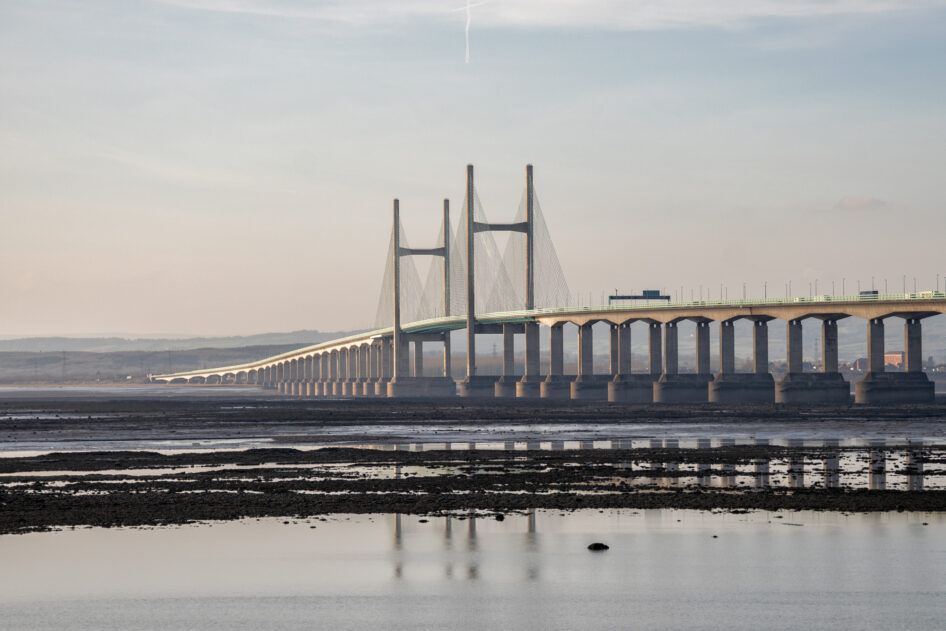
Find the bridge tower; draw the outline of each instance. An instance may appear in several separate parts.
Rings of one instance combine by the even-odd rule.
[[[450,332],[432,333],[405,333],[401,326],[401,286],[400,257],[420,255],[443,257],[443,315],[448,317],[450,304],[449,245],[450,224],[449,217],[449,200],[444,200],[444,225],[442,246],[432,248],[414,248],[400,247],[399,199],[394,199],[393,204],[393,332],[393,374],[387,385],[387,397],[435,396],[456,396],[456,385],[450,375]],[[423,345],[425,341],[442,342],[444,350],[443,377],[423,377]],[[412,341],[415,349],[415,374],[410,376],[408,349]]]
[[[482,232],[515,232],[525,235],[525,310],[535,309],[535,251],[533,165],[529,164],[526,168],[526,221],[510,223],[490,223],[475,221],[475,204],[474,173],[473,165],[467,165],[466,207],[464,211],[464,220],[466,225],[467,319],[467,376],[460,384],[460,396],[538,397],[540,388],[538,324],[534,322],[499,324],[477,324],[475,309],[475,234]],[[503,334],[503,374],[498,380],[494,377],[477,375],[476,362],[476,333]],[[525,375],[518,381],[513,373],[514,337],[515,333],[524,333],[526,341]]]

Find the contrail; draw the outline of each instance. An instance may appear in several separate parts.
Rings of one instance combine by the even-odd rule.
[[[492,0],[485,0],[478,2],[471,3],[471,0],[466,0],[465,7],[461,7],[456,9],[452,9],[451,12],[465,11],[466,18],[465,29],[465,35],[466,51],[465,60],[468,65],[470,62],[470,39],[471,17],[471,9],[485,4],[489,4]]]
[[[471,9],[470,0],[467,0],[466,5],[466,16],[465,39],[466,46],[465,63],[470,64],[470,37],[471,15]]]

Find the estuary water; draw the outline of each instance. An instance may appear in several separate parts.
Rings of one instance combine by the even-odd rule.
[[[533,511],[505,516],[461,514],[445,517],[382,515],[341,515],[303,520],[263,519],[151,529],[82,529],[0,537],[0,625],[5,629],[398,629],[828,629],[942,629],[946,614],[946,515],[917,513],[846,514],[807,512],[716,513],[678,510],[624,511]],[[605,542],[611,549],[593,553],[586,548],[592,542]]]

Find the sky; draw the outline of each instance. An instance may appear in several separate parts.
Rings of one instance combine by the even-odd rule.
[[[0,337],[47,335],[233,335],[305,329],[347,330],[372,326],[391,228],[391,200],[397,196],[411,246],[436,245],[443,198],[450,198],[458,221],[467,163],[475,164],[478,194],[490,221],[512,221],[522,194],[525,163],[534,164],[537,195],[573,294],[586,305],[612,292],[653,288],[718,295],[781,296],[790,281],[795,295],[806,295],[817,280],[820,293],[861,288],[913,289],[946,287],[946,187],[946,0],[821,0],[509,1],[471,2],[468,18],[463,0],[348,1],[262,0],[0,0]]]

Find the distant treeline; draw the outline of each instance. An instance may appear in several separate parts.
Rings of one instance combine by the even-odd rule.
[[[96,353],[108,353],[128,351],[175,351],[191,349],[220,349],[294,345],[299,347],[324,342],[353,334],[355,331],[333,332],[322,332],[314,330],[303,330],[286,333],[269,333],[246,336],[178,338],[143,338],[133,339],[116,337],[83,338],[61,337],[35,337],[0,340],[0,352],[22,352],[43,353],[69,351],[80,351]]]
[[[182,350],[102,352],[67,351],[51,352],[0,352],[0,384],[54,383],[97,383],[144,382],[149,374],[183,371],[249,362],[297,349],[306,345],[302,344],[285,344],[281,345],[265,345],[234,348],[203,348]]]

